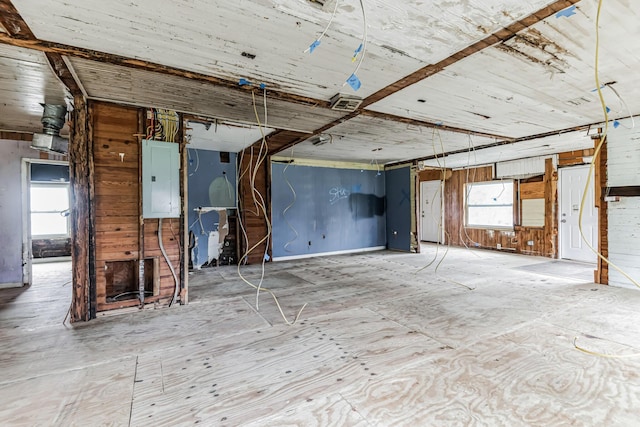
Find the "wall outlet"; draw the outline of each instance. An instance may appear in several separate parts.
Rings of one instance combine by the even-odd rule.
[[[499,250],[502,249],[502,246],[499,242],[497,245],[497,249]]]
[[[534,246],[534,242],[533,240],[529,240],[528,242],[527,240],[527,246]]]

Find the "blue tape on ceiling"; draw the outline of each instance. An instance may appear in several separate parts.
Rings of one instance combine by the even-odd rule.
[[[241,86],[246,85],[252,85],[250,84],[252,83],[247,80],[243,78],[241,78],[240,80],[239,78],[239,83],[237,83]]]
[[[354,91],[357,91],[361,86],[361,82],[358,77],[354,74],[352,74],[346,81]]]
[[[260,83],[259,87],[260,89],[264,89],[266,88],[266,84],[264,83]]]
[[[614,128],[618,128],[620,126],[620,122],[617,120],[616,119],[613,123]]]
[[[313,53],[313,52],[320,44],[321,43],[320,40],[316,40],[310,45],[309,49],[309,53]]]
[[[611,110],[607,105],[606,107],[606,112],[609,113],[611,112]]]
[[[576,5],[573,5],[568,8],[556,13],[556,18],[567,17],[567,18],[572,16],[576,14]]]

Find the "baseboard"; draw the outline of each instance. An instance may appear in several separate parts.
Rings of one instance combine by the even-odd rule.
[[[17,288],[19,288],[24,286],[24,284],[19,282],[14,282],[16,283],[0,283],[0,289]]]
[[[362,248],[347,250],[318,253],[307,254],[291,256],[277,257],[273,257],[273,261],[285,261],[317,257],[337,255],[350,254],[365,252],[370,252],[374,251],[385,250],[387,246],[378,246],[376,247]]]

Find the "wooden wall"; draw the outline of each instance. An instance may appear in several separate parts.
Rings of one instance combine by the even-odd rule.
[[[270,190],[267,184],[270,180],[269,175],[269,167],[270,161],[265,158],[257,169],[255,168],[258,158],[259,150],[246,149],[244,153],[239,156],[239,184],[238,188],[239,194],[239,216],[246,233],[247,240],[240,231],[238,254],[241,262],[245,262],[242,257],[250,250],[246,257],[246,264],[262,263],[267,242],[265,238],[268,232],[267,220],[261,209],[257,207],[254,197],[260,202],[260,198],[252,192],[259,193],[266,205],[266,213],[270,216]],[[250,178],[254,173],[254,180]],[[270,247],[268,253],[271,257]]]
[[[551,168],[546,171],[543,181],[529,183],[525,188],[524,198],[535,198],[542,194],[545,199],[545,227],[524,227],[519,225],[518,209],[513,210],[516,224],[513,230],[470,228],[464,226],[464,201],[465,183],[472,182],[492,181],[493,177],[492,166],[473,168],[466,170],[448,171],[444,174],[447,178],[444,185],[445,242],[455,246],[464,246],[497,250],[498,244],[502,245],[500,250],[516,253],[553,257],[557,257],[557,222],[555,218],[557,206],[557,195],[556,189],[557,175],[549,159],[548,163]],[[442,171],[422,171],[419,175],[420,181],[437,180],[443,176]],[[520,203],[519,196],[514,203]],[[533,245],[529,246],[528,241],[533,241]]]
[[[158,240],[158,219],[141,219],[141,147],[139,111],[135,108],[103,103],[92,103],[90,107],[92,113],[94,185],[96,302],[98,311],[108,310],[139,305],[139,300],[135,298],[116,302],[107,301],[107,278],[106,269],[110,267],[114,261],[138,261],[145,258],[160,258],[160,295],[145,298],[145,303],[156,302],[167,303],[172,299],[174,288],[174,280],[169,268],[160,251]],[[163,224],[163,242],[168,256],[178,275],[180,274],[180,221],[176,219],[164,219]],[[138,278],[138,270],[134,276]],[[135,289],[137,285],[131,285]]]

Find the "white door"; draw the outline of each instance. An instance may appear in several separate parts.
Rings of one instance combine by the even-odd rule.
[[[443,233],[444,227],[442,205],[442,181],[425,181],[420,183],[420,190],[421,228],[421,241],[443,242]]]
[[[584,241],[579,230],[579,215],[582,198],[590,168],[589,166],[581,166],[560,169],[559,208],[559,230],[560,258],[596,263],[597,256]],[[597,250],[598,238],[598,218],[597,209],[594,205],[594,180],[592,175],[584,204],[582,216],[582,229],[585,238],[592,247]]]

